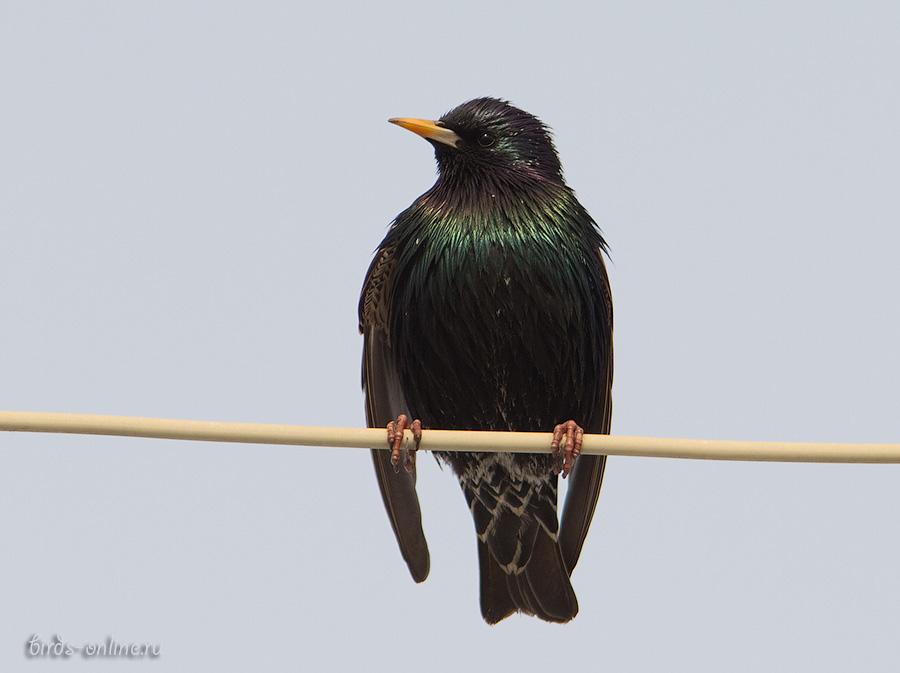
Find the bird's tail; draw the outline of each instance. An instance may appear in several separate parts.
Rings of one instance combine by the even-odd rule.
[[[479,539],[478,548],[480,571],[480,599],[482,616],[488,624],[495,624],[516,612],[521,612],[550,622],[565,623],[575,617],[578,611],[577,600],[566,569],[558,542],[542,529],[537,532],[531,557],[523,567],[509,571],[501,566],[491,552],[487,544]]]
[[[558,523],[556,507],[556,478],[546,480],[541,483],[523,483],[495,472],[494,479],[462,483],[476,527],[481,581],[481,609],[484,620],[493,625],[517,611],[551,622],[568,622],[578,613],[578,606],[558,540]]]

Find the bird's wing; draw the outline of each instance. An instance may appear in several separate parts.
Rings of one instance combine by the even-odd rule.
[[[578,560],[593,517],[600,491],[606,463],[607,456],[581,455],[576,462],[569,480],[568,490],[562,514],[559,540],[567,570],[571,574]],[[601,256],[600,261],[603,285],[600,289],[608,329],[605,365],[600,373],[600,383],[596,404],[597,414],[589,425],[584,428],[587,433],[610,434],[612,407],[613,357],[612,334],[612,302],[608,278]]]
[[[408,411],[397,373],[397,369],[388,341],[386,322],[386,289],[392,273],[391,251],[382,249],[376,257],[369,270],[360,301],[360,329],[364,337],[362,379],[366,403],[367,426],[385,428],[388,423]],[[430,568],[430,558],[421,522],[421,512],[415,486],[415,472],[409,473],[404,469],[395,472],[386,444],[385,450],[372,450],[372,457],[381,494],[403,557],[414,580],[419,583],[426,579]]]

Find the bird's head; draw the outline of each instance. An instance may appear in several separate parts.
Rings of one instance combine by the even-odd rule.
[[[562,169],[548,129],[538,118],[502,100],[484,97],[471,100],[453,109],[435,121],[407,118],[394,118],[389,121],[420,135],[434,145],[441,176],[447,178],[485,177],[492,174],[527,177],[562,182]]]

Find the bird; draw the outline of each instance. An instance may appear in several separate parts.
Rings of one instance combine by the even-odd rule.
[[[558,624],[570,621],[579,610],[570,577],[580,555],[596,507],[607,456],[580,454],[584,433],[610,433],[613,368],[613,312],[610,286],[604,259],[610,253],[600,229],[566,183],[550,129],[536,117],[500,98],[480,97],[461,104],[437,119],[393,118],[391,122],[426,139],[434,148],[438,171],[436,183],[396,217],[376,251],[365,278],[359,302],[359,326],[363,337],[362,380],[368,426],[386,428],[388,448],[371,450],[380,492],[404,559],[415,582],[425,581],[431,565],[416,488],[415,449],[401,449],[403,430],[411,429],[416,447],[427,429],[554,432],[546,454],[435,451],[434,456],[456,474],[476,528],[482,618],[492,625],[518,612]],[[559,473],[570,480],[561,519],[556,515]]]

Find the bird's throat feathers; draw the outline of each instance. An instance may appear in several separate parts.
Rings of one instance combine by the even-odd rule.
[[[522,233],[541,230],[570,230],[574,227],[583,231],[596,228],[588,214],[580,205],[568,187],[539,179],[529,180],[527,186],[517,184],[507,176],[496,176],[476,181],[469,175],[467,180],[456,183],[442,178],[432,188],[418,199],[404,215],[409,215],[408,220],[402,216],[398,218],[398,225],[404,220],[410,223],[426,224],[428,229],[454,230],[458,233],[467,232],[493,234],[505,231]]]
[[[566,185],[546,183],[526,194],[510,190],[481,188],[467,194],[449,193],[438,183],[398,217],[382,246],[395,246],[398,273],[409,278],[410,287],[417,287],[434,273],[451,285],[463,279],[485,278],[485,274],[507,274],[497,260],[512,259],[521,271],[520,278],[554,275],[553,268],[566,267],[569,273],[581,277],[597,266],[593,261],[607,246],[594,221]],[[585,279],[581,281],[595,286],[601,279]]]

